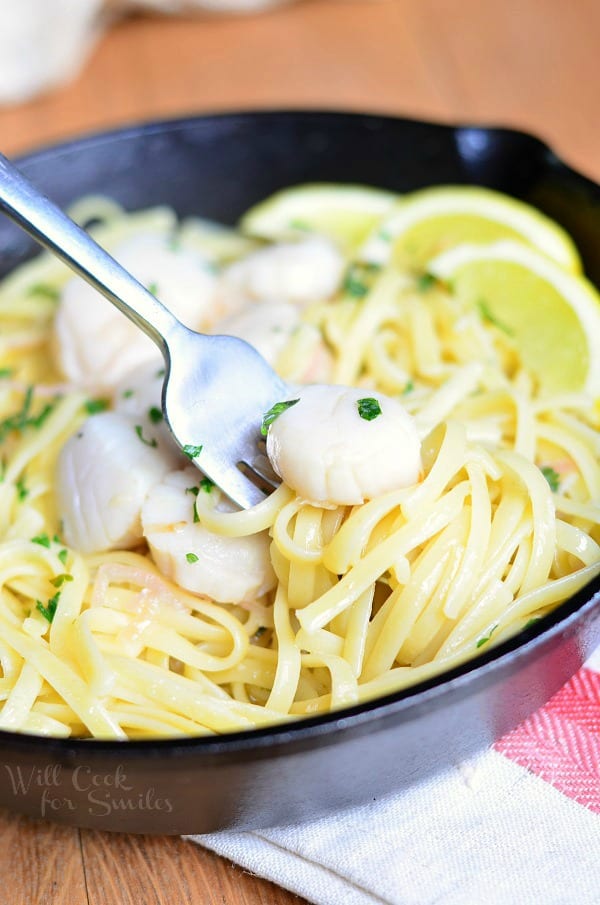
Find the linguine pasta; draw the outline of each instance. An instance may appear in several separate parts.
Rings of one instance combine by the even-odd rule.
[[[71,274],[44,253],[8,276],[0,286],[0,728],[43,735],[125,739],[200,735],[248,729],[330,711],[411,686],[477,655],[533,623],[586,585],[600,570],[600,411],[586,394],[545,395],[524,368],[512,338],[476,310],[465,310],[442,283],[387,267],[348,264],[343,284],[332,298],[310,302],[277,356],[277,369],[292,384],[310,380],[306,361],[318,355],[328,381],[396,396],[413,417],[422,442],[422,480],[356,505],[315,505],[284,484],[251,511],[227,511],[215,486],[188,495],[190,518],[220,536],[242,538],[268,531],[275,587],[249,602],[219,602],[186,590],[161,573],[143,540],[132,549],[83,553],[65,543],[55,489],[56,462],[68,438],[98,409],[113,402],[105,389],[73,384],[55,366],[53,323],[58,299]],[[110,251],[124,238],[141,234],[178,240],[222,269],[224,259],[246,255],[252,247],[245,238],[228,234],[225,254],[215,253],[215,235],[197,220],[179,226],[166,208],[128,215],[107,199],[89,199],[79,205],[78,216],[100,221],[94,232]]]

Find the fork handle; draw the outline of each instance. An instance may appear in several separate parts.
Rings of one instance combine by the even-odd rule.
[[[82,229],[28,181],[13,164],[0,153],[0,209],[37,241],[61,258],[66,264],[101,293],[138,326],[158,345],[167,361],[169,335],[182,329],[182,325],[164,305],[160,302]]]

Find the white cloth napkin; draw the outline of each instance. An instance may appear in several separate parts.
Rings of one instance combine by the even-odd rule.
[[[0,28],[0,104],[21,102],[65,82],[75,76],[96,41],[108,24],[127,12],[144,11],[165,14],[186,14],[199,12],[218,13],[252,13],[280,3],[289,3],[295,0],[5,0],[0,6],[2,21]]]
[[[309,823],[255,832],[226,832],[187,837],[319,905],[514,905],[593,905],[600,902],[600,652],[541,710],[488,751],[403,792]]]

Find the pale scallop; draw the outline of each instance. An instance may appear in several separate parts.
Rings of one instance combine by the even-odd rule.
[[[168,474],[148,495],[142,509],[142,527],[154,561],[161,572],[182,588],[222,603],[249,603],[261,596],[273,587],[276,581],[269,555],[270,542],[267,531],[241,538],[220,536],[193,522],[194,495],[190,488],[197,488],[202,477],[197,469],[188,469]],[[229,509],[229,504],[224,504],[222,508]]]
[[[54,324],[54,351],[58,366],[66,377],[78,384],[96,387],[113,387],[127,374],[143,363],[152,363],[159,369],[163,358],[153,342],[123,314],[80,278],[76,276],[64,286]],[[202,329],[208,321],[215,291],[216,279],[199,256],[188,249],[173,249],[164,236],[146,235],[127,239],[114,250],[114,257],[144,285],[151,289],[176,316],[192,329]]]
[[[253,302],[240,311],[215,323],[211,329],[211,333],[235,336],[244,340],[253,346],[270,364],[274,365],[300,320],[300,313],[297,306],[287,303],[265,302]]]
[[[246,294],[249,298],[273,302],[288,302],[302,306],[315,301],[324,300],[332,296],[341,285],[345,266],[344,259],[335,245],[324,236],[312,236],[300,241],[274,244],[258,250],[229,266],[224,274],[224,282]]]
[[[56,475],[57,502],[65,540],[69,545],[84,553],[91,553],[114,549],[128,549],[139,543],[142,538],[140,514],[142,505],[149,490],[177,465],[178,457],[167,447],[160,444],[152,447],[142,432],[143,441],[136,433],[136,420],[114,412],[104,412],[90,417],[66,443],[59,454]]]
[[[397,400],[380,393],[363,389],[328,385],[314,385],[301,388],[298,402],[284,411],[270,426],[267,438],[267,453],[273,468],[283,481],[305,499],[318,505],[355,505],[395,489],[411,485],[419,480],[421,469],[420,442],[413,418]],[[382,412],[371,420],[364,420],[359,411],[359,400],[376,399]]]

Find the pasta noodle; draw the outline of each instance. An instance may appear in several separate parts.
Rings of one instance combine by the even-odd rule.
[[[425,305],[414,278],[392,266],[368,271],[368,287],[360,301],[341,290],[331,299],[310,302],[277,358],[278,371],[290,382],[310,380],[305,364],[317,356],[330,381],[397,396],[415,420],[422,442],[423,476],[419,483],[389,491],[358,505],[317,505],[284,484],[252,511],[230,511],[217,488],[187,498],[200,526],[225,538],[248,538],[268,531],[274,586],[249,601],[219,601],[188,591],[162,574],[143,541],[132,550],[116,549],[85,554],[64,543],[55,486],[56,462],[68,438],[81,428],[90,412],[90,390],[66,379],[55,364],[53,322],[58,299],[70,276],[63,266],[44,253],[6,277],[0,287],[0,728],[42,735],[126,739],[212,734],[264,726],[320,713],[402,689],[454,666],[516,633],[588,584],[600,570],[600,411],[585,394],[541,395],[509,338],[459,303],[441,284],[429,288]],[[74,210],[110,251],[125,239],[143,234],[180,242],[210,259],[213,271],[222,268],[212,227],[195,220],[178,227],[174,212],[164,208],[129,215],[108,199],[87,198]],[[255,245],[233,234],[225,259],[246,255]]]

